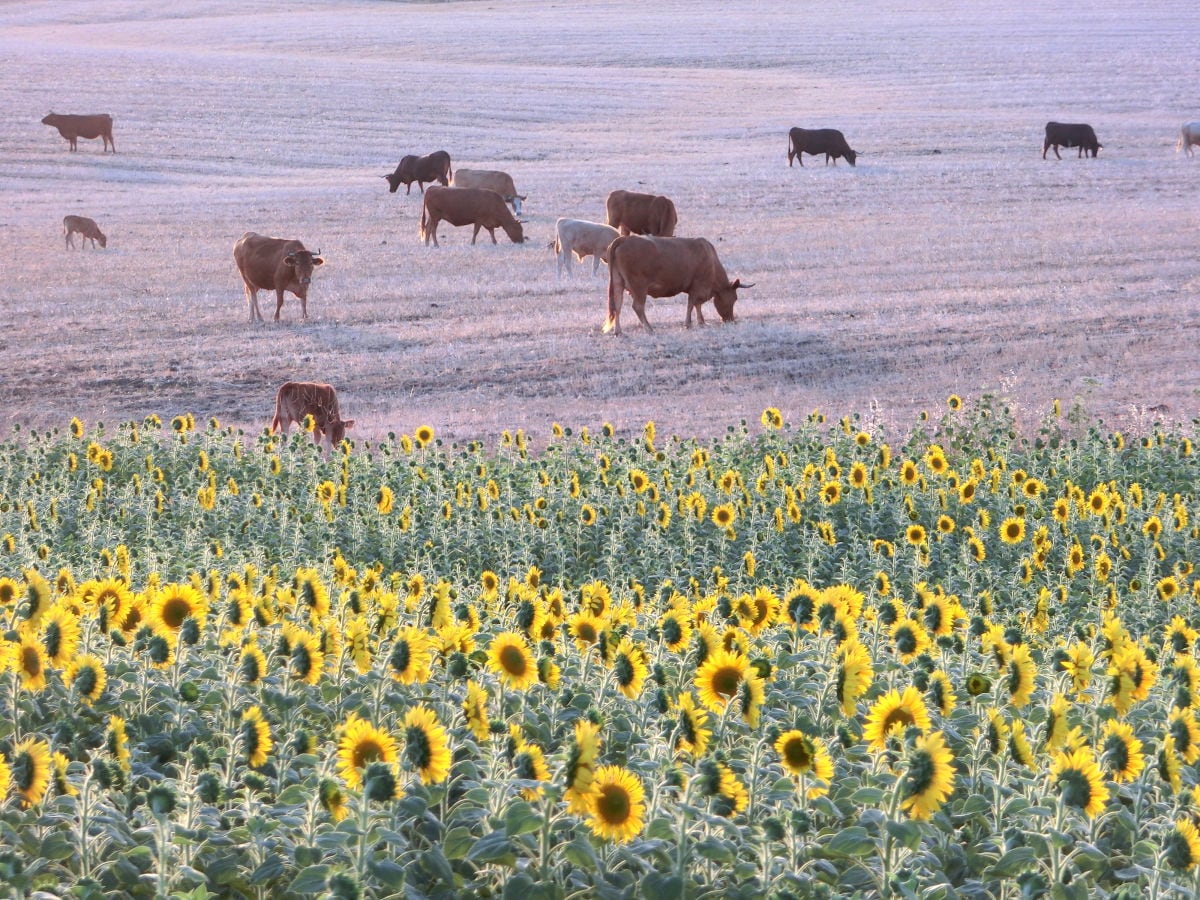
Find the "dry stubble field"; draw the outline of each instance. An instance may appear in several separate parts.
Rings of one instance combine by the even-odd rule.
[[[0,3],[0,237],[4,245],[2,390],[7,421],[37,427],[189,411],[257,431],[269,421],[275,387],[286,378],[334,382],[361,438],[432,424],[444,437],[489,437],[508,427],[545,435],[551,421],[637,429],[652,417],[663,431],[705,436],[773,404],[794,420],[816,407],[836,415],[854,411],[901,428],[951,394],[1002,393],[1033,421],[1059,396],[1114,424],[1188,420],[1200,411],[1196,363],[1200,162],[1173,151],[1180,122],[1200,117],[1194,54],[1200,35],[1200,7],[1190,2],[1046,4],[714,2],[263,2],[57,2]],[[667,193],[680,209],[679,235],[712,238],[731,274],[758,283],[738,305],[738,325],[685,331],[683,298],[650,302],[653,335],[639,329],[626,305],[626,337],[601,336],[606,278],[556,279],[548,245],[556,216],[602,219],[604,196],[617,187]],[[419,196],[389,195],[381,177],[404,154],[441,148],[459,165],[507,169],[527,195],[528,245],[469,246],[469,230],[442,227],[440,251],[418,244]],[[250,325],[230,249],[245,230],[299,238],[326,254],[304,325],[290,297],[280,325]],[[858,168],[785,165],[788,126],[839,126],[862,155]],[[1092,122],[1105,146],[1099,160],[1040,160],[1041,127],[1048,120]],[[112,113],[118,155],[82,140],[77,155],[40,118],[51,111]],[[105,251],[64,252],[60,221],[67,212],[93,216],[110,237]]]

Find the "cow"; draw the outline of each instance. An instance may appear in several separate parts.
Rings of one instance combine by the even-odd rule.
[[[522,203],[527,196],[517,194],[512,177],[503,171],[460,168],[454,172],[450,183],[451,187],[480,188],[492,190],[500,194],[512,207],[515,214],[519,216],[522,212]]]
[[[676,207],[668,197],[622,190],[615,190],[608,195],[606,202],[606,224],[617,229],[622,236],[634,234],[668,237],[673,236],[677,223]]]
[[[1061,160],[1059,147],[1079,147],[1078,158],[1082,158],[1085,152],[1095,159],[1102,146],[1099,142],[1092,126],[1085,124],[1068,124],[1053,122],[1048,122],[1045,127],[1045,136],[1043,150],[1043,159],[1046,159],[1048,150],[1053,147],[1056,157]]]
[[[81,235],[80,250],[85,249],[88,240],[91,240],[94,249],[98,240],[101,248],[105,248],[107,243],[106,237],[100,230],[95,221],[90,218],[68,214],[63,221],[66,248],[74,248],[73,234],[77,233]]]
[[[694,309],[699,325],[705,325],[701,307],[710,298],[723,322],[733,322],[738,290],[753,287],[738,280],[730,281],[712,244],[704,238],[672,238],[640,236],[622,236],[613,241],[608,250],[609,266],[608,313],[602,332],[621,334],[619,316],[625,291],[629,293],[634,311],[646,329],[653,332],[644,312],[646,296],[669,297],[681,293],[689,295],[686,325],[690,329]]]
[[[330,450],[339,445],[345,437],[346,430],[353,426],[355,420],[341,420],[335,389],[327,384],[308,382],[289,382],[285,383],[278,389],[275,412],[270,429],[271,433],[280,430],[286,436],[292,422],[302,424],[306,415],[311,415],[314,423],[313,436],[314,443],[321,444],[326,438]]]
[[[596,275],[601,261],[608,262],[608,246],[620,235],[616,228],[604,224],[567,218],[559,218],[556,223],[556,240],[550,245],[557,255],[557,274],[560,279],[564,268],[570,274],[572,266],[571,253],[581,262],[589,255],[593,257],[593,275]]]
[[[116,151],[112,133],[113,119],[111,115],[103,114],[78,115],[74,114],[56,114],[52,112],[41,120],[41,123],[57,128],[61,136],[68,141],[70,151],[77,151],[77,139],[81,137],[87,139],[103,138],[102,152],[106,152],[110,144],[115,155]]]
[[[1193,145],[1200,145],[1200,122],[1188,122],[1181,126],[1180,137],[1176,147],[1176,152],[1182,149],[1186,152],[1189,157],[1194,156]]]
[[[425,156],[406,155],[401,159],[394,172],[383,176],[389,182],[389,192],[395,193],[401,184],[406,185],[406,194],[411,194],[411,184],[415,181],[423,195],[425,191],[424,184],[436,182],[443,186],[447,186],[452,175],[450,155],[445,151],[437,151]]]
[[[832,159],[834,166],[838,157],[845,158],[852,167],[856,166],[857,151],[850,148],[843,133],[836,129],[806,129],[794,127],[789,130],[788,163],[791,168],[794,159],[798,160],[803,168],[802,154],[819,155],[824,154],[826,166]]]
[[[324,263],[319,250],[315,253],[307,250],[300,241],[267,237],[249,231],[236,242],[233,252],[234,259],[243,280],[245,292],[250,310],[250,322],[263,321],[258,304],[257,295],[259,290],[275,290],[278,304],[273,319],[278,322],[284,301],[284,292],[289,291],[300,299],[302,306],[302,318],[307,319],[307,293],[314,269]]]
[[[513,243],[525,243],[522,223],[513,216],[502,196],[494,191],[480,188],[459,188],[431,186],[425,194],[418,236],[428,245],[431,237],[435,247],[439,245],[437,237],[437,226],[443,219],[453,226],[474,225],[471,243],[475,245],[479,230],[486,229],[496,245],[495,228],[502,228]]]

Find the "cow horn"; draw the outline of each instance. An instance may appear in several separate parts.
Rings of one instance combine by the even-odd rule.
[[[739,289],[746,289],[754,287],[756,283],[739,283]]]

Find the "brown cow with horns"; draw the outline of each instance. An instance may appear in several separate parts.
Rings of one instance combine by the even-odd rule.
[[[314,269],[324,263],[319,250],[315,253],[308,251],[301,241],[267,237],[248,231],[236,242],[233,252],[234,259],[242,278],[250,312],[250,322],[263,321],[258,305],[257,296],[259,290],[274,290],[277,295],[277,306],[273,320],[279,321],[284,299],[284,292],[289,291],[300,299],[302,306],[302,319],[307,319],[307,293]]]

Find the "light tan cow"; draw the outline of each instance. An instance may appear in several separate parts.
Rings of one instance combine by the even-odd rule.
[[[618,236],[618,231],[610,226],[589,221],[566,218],[559,218],[556,223],[556,240],[550,245],[557,257],[557,275],[560,279],[565,268],[569,275],[572,270],[572,253],[580,263],[590,254],[593,258],[593,275],[597,274],[601,261],[608,262],[608,247]]]
[[[511,205],[516,215],[522,215],[522,203],[527,197],[517,193],[512,177],[506,171],[460,168],[454,172],[450,183],[451,187],[478,188],[492,190],[500,194],[506,202]]]
[[[1176,153],[1181,149],[1185,151],[1189,157],[1194,156],[1193,145],[1200,145],[1200,122],[1192,122],[1185,123],[1181,126],[1180,135],[1176,148]]]
[[[93,219],[81,216],[67,215],[63,221],[66,248],[74,248],[73,234],[77,233],[81,235],[80,250],[86,247],[87,241],[91,240],[94,249],[98,240],[101,248],[106,247],[107,241],[106,237]]]
[[[335,389],[327,384],[308,382],[286,382],[278,390],[274,417],[271,424],[271,431],[281,430],[286,436],[293,421],[301,425],[307,415],[311,415],[315,424],[313,439],[315,443],[326,442],[331,452],[345,437],[346,430],[354,425],[354,420],[341,420]]]

